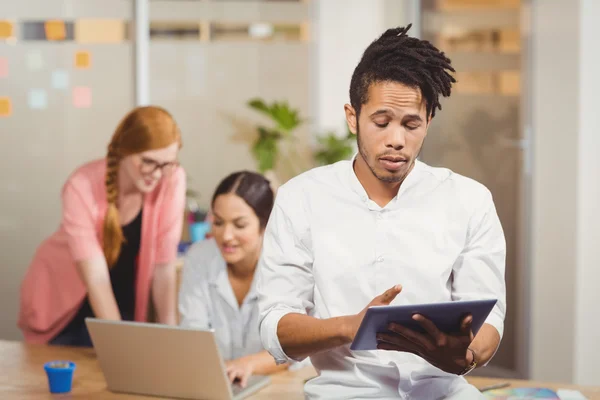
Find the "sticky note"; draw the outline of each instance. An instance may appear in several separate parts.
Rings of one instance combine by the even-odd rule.
[[[12,106],[11,101],[9,97],[0,97],[0,117],[8,117],[11,115],[12,111]]]
[[[4,20],[0,20],[0,39],[8,39],[13,37],[14,36],[13,31],[13,23],[9,21]]]
[[[83,86],[73,87],[73,103],[74,107],[79,108],[90,108],[92,103],[92,95],[91,88]]]
[[[43,109],[47,108],[47,94],[45,90],[41,89],[31,89],[29,92],[28,101],[30,109]]]
[[[103,19],[79,19],[75,21],[75,40],[80,43],[116,43],[123,42],[126,37],[126,25],[123,20]]]
[[[42,69],[44,65],[44,61],[42,55],[39,51],[35,50],[29,52],[26,57],[26,64],[29,70],[40,70]]]
[[[66,27],[64,21],[58,20],[49,20],[44,23],[44,27],[47,40],[52,41],[58,41],[65,40],[66,36]]]
[[[52,72],[51,81],[52,87],[56,89],[66,89],[69,85],[69,75],[67,71],[65,70],[58,69]]]
[[[0,78],[7,78],[8,76],[8,61],[6,58],[0,57]]]
[[[85,51],[78,51],[75,55],[75,67],[81,69],[87,69],[91,67],[91,55],[89,52]]]

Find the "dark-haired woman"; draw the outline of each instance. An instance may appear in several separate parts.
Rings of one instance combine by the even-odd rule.
[[[252,374],[265,375],[282,370],[287,366],[277,366],[272,356],[263,349],[259,335],[257,296],[254,277],[261,250],[263,233],[273,206],[274,194],[268,180],[260,174],[246,171],[230,174],[218,186],[212,198],[211,210],[213,217],[212,232],[213,238],[194,244],[188,251],[185,262],[179,295],[179,309],[182,326],[203,329],[214,329],[220,352],[226,362],[227,371],[231,382],[238,380],[243,387]]]

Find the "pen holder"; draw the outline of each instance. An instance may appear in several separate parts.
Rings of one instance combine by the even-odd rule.
[[[67,393],[71,391],[72,387],[73,376],[75,368],[75,363],[68,361],[52,361],[44,364],[44,368],[48,377],[49,389],[51,393]]]

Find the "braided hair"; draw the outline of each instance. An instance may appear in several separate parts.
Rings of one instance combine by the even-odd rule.
[[[175,143],[182,145],[180,131],[174,119],[165,109],[155,106],[137,107],[123,118],[113,135],[107,150],[105,184],[108,207],[105,216],[103,230],[103,252],[109,268],[113,267],[117,261],[124,241],[124,237],[121,226],[118,208],[118,176],[120,162],[124,157],[141,152],[163,148]]]
[[[111,267],[115,264],[120,254],[121,246],[124,241],[124,236],[121,228],[119,212],[117,207],[118,193],[118,178],[119,157],[117,152],[113,143],[108,146],[107,158],[106,159],[107,165],[105,181],[108,207],[104,221],[103,236],[103,250],[108,266]]]
[[[439,100],[440,95],[446,97],[450,96],[452,85],[456,80],[449,72],[455,73],[449,58],[428,41],[408,36],[407,33],[413,24],[407,26],[389,29],[367,47],[359,63],[355,69],[350,83],[350,102],[355,111],[358,119],[362,105],[368,103],[368,92],[370,85],[380,82],[397,82],[420,90],[426,102],[427,117],[434,117],[436,109],[442,109]]]

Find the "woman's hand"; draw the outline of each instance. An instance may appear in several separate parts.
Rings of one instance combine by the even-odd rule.
[[[242,388],[246,387],[248,379],[251,377],[254,372],[254,366],[252,362],[247,358],[242,357],[238,359],[225,362],[226,370],[227,374],[231,383],[238,382]]]

